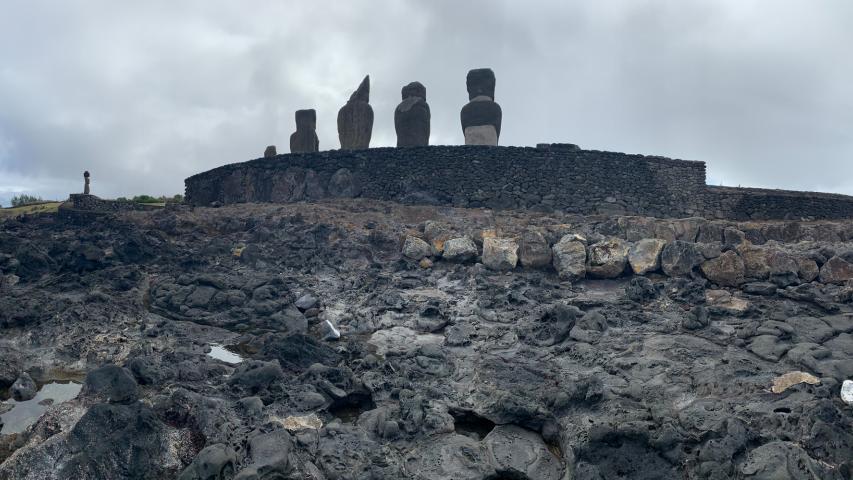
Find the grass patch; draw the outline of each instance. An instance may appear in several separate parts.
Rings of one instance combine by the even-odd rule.
[[[17,207],[5,208],[0,209],[0,219],[20,216],[21,215],[29,215],[47,213],[56,213],[61,202],[43,202],[45,203],[30,204]]]

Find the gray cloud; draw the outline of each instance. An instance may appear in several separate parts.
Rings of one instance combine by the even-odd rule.
[[[253,1],[200,0],[181,2],[154,0],[148,2],[7,0],[0,23],[0,202],[18,190],[57,198],[80,189],[82,169],[92,170],[94,192],[106,196],[179,193],[184,177],[216,166],[257,157],[269,143],[286,152],[296,108],[317,108],[321,149],[338,148],[335,114],[367,72],[372,78],[371,102],[376,112],[373,146],[394,145],[393,113],[401,86],[416,79],[426,84],[433,117],[433,144],[462,144],[458,112],[467,99],[464,82],[467,69],[490,65],[498,76],[497,100],[505,110],[501,144],[528,145],[546,141],[578,143],[584,147],[705,160],[712,183],[853,193],[853,60],[848,51],[853,42],[853,3],[846,0],[749,2],[738,0],[617,0],[605,2],[446,0]]]

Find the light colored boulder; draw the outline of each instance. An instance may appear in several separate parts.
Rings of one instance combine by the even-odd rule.
[[[564,236],[552,249],[554,267],[557,271],[561,279],[573,281],[586,277],[586,248],[584,244],[577,240],[575,235],[570,234]]]
[[[750,303],[742,298],[734,296],[729,292],[724,290],[706,290],[705,295],[706,304],[710,307],[717,307],[727,311],[732,314],[739,315],[745,313],[750,307]]]
[[[821,268],[819,278],[822,283],[842,283],[853,278],[853,264],[850,263],[838,256],[832,256]]]
[[[472,239],[468,237],[460,237],[456,238],[451,238],[443,243],[443,258],[450,261],[463,262],[470,260],[477,256],[478,251],[476,246]]]
[[[551,248],[547,240],[543,234],[535,230],[531,230],[524,233],[521,238],[519,253],[519,259],[521,264],[526,268],[544,268],[551,264],[552,255]]]
[[[702,272],[707,279],[719,285],[724,286],[736,287],[744,282],[744,273],[745,271],[744,262],[736,252],[730,250],[716,258],[705,262],[700,267]]]
[[[483,247],[482,261],[485,266],[490,269],[500,271],[512,270],[516,267],[518,260],[518,245],[515,240],[507,238],[484,238]]]
[[[768,252],[765,248],[755,246],[748,242],[743,242],[736,247],[737,252],[744,261],[745,269],[745,276],[750,279],[765,280],[769,278],[770,272],[770,268],[768,264]]]
[[[595,278],[617,278],[624,272],[627,264],[629,246],[625,241],[618,238],[612,238],[607,240],[593,245],[588,248],[586,271],[589,276]]]
[[[667,242],[660,239],[642,239],[633,245],[630,249],[628,255],[628,261],[632,270],[636,274],[641,275],[658,270],[660,267],[660,255]]]
[[[402,253],[404,256],[413,260],[419,260],[423,258],[431,256],[433,252],[432,248],[428,243],[421,239],[413,236],[407,236],[402,249]]]

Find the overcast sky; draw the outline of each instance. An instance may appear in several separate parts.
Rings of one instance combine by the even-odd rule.
[[[93,193],[106,197],[183,193],[183,178],[217,166],[258,157],[270,143],[287,153],[295,109],[316,108],[321,149],[337,149],[336,114],[366,73],[371,75],[371,101],[376,115],[372,146],[394,146],[393,112],[404,84],[416,80],[425,84],[432,113],[432,144],[464,144],[458,113],[467,100],[465,77],[470,68],[492,67],[497,75],[496,99],[504,111],[501,144],[531,146],[541,142],[569,142],[587,148],[669,156],[708,162],[709,183],[853,193],[853,0],[590,0],[586,1],[476,0],[186,0],[109,1],[3,0],[0,19],[0,203],[21,192],[59,199],[82,189],[82,170],[91,170]]]

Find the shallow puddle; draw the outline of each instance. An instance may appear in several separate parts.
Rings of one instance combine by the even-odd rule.
[[[244,359],[239,355],[226,349],[222,344],[210,344],[211,350],[207,355],[211,357],[225,362],[231,364],[237,364],[241,363]]]
[[[0,434],[5,435],[19,433],[37,421],[50,406],[68,401],[76,397],[83,386],[79,383],[73,382],[52,382],[42,386],[34,398],[30,400],[20,402],[10,399],[3,403],[13,406],[11,410],[0,415],[3,425]]]

